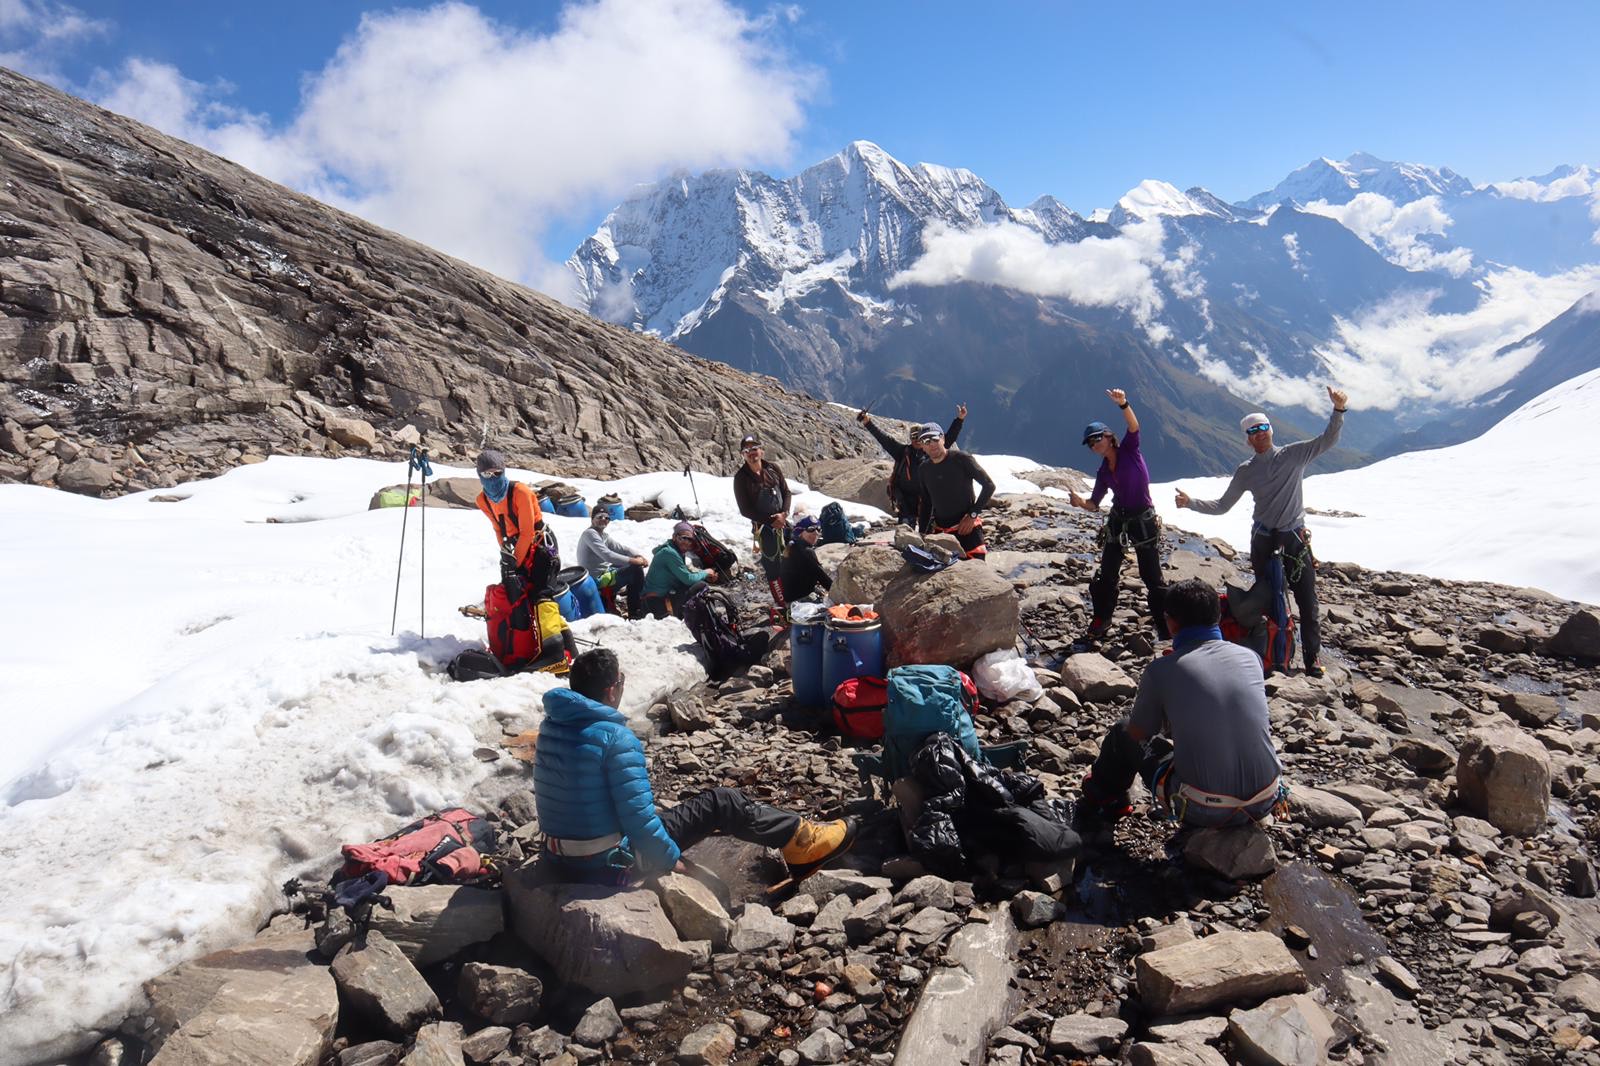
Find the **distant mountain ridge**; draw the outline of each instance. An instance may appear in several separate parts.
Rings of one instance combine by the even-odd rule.
[[[1235,462],[1232,434],[1199,431],[1214,422],[1224,427],[1263,401],[1228,391],[1264,369],[1289,381],[1324,375],[1317,353],[1365,310],[1401,300],[1439,312],[1470,312],[1482,297],[1474,282],[1485,268],[1457,255],[1454,269],[1407,269],[1337,214],[1363,193],[1403,206],[1431,196],[1463,214],[1456,228],[1415,238],[1424,253],[1441,252],[1459,230],[1470,230],[1501,263],[1600,262],[1600,247],[1519,238],[1527,212],[1586,213],[1584,195],[1546,195],[1588,180],[1588,168],[1574,167],[1504,189],[1477,186],[1448,168],[1390,163],[1360,152],[1343,161],[1315,160],[1266,193],[1234,205],[1205,190],[1145,180],[1110,209],[1085,218],[1052,196],[1015,209],[970,169],[902,163],[871,142],[861,141],[785,180],[749,170],[683,174],[637,191],[614,210],[568,261],[582,307],[610,321],[669,339],[690,351],[848,403],[887,402],[907,417],[921,417],[920,405],[964,399],[974,408],[973,431],[990,451],[1014,451],[1055,463],[1079,458],[1069,425],[1104,415],[1100,398],[1108,385],[1137,376],[1175,406],[1146,433],[1146,448],[1176,474],[1221,472]],[[1084,252],[1080,275],[1056,290],[1016,276],[980,276],[984,262],[1024,240]],[[993,235],[997,247],[929,282],[921,276],[931,249],[944,255],[951,234]],[[1356,414],[1347,427],[1342,464],[1394,438],[1394,417]],[[1138,303],[1080,295],[1120,269],[1149,275]],[[1316,427],[1324,414],[1314,403],[1280,411],[1279,422]]]

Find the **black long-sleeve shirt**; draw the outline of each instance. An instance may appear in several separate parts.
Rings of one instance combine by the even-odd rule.
[[[785,600],[792,602],[810,595],[818,588],[831,589],[831,579],[821,565],[813,548],[797,540],[785,551],[781,563],[781,581]]]
[[[874,423],[868,422],[866,427],[895,463],[889,486],[890,499],[898,503],[902,498],[909,504],[914,503],[916,493],[915,472],[926,460],[926,455],[907,442],[899,441],[884,431]],[[960,434],[965,420],[957,416],[950,424],[945,434],[945,444],[947,448],[953,447]]]
[[[918,522],[920,531],[925,533],[935,528],[945,529],[954,526],[967,514],[975,514],[986,506],[994,494],[995,486],[993,481],[970,454],[952,449],[938,463],[930,459],[917,467],[916,478],[919,499]],[[981,493],[974,499],[972,487],[974,480],[981,486]]]
[[[754,474],[748,464],[742,464],[733,476],[733,487],[739,512],[755,525],[767,524],[775,513],[788,513],[793,495],[782,472],[773,462],[763,460],[761,476]]]

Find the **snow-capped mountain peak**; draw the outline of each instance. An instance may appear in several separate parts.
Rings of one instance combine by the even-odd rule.
[[[1295,170],[1274,188],[1243,201],[1239,206],[1256,210],[1286,202],[1302,205],[1320,201],[1341,206],[1365,191],[1382,195],[1398,204],[1409,203],[1427,196],[1460,196],[1470,194],[1474,188],[1471,182],[1448,168],[1387,161],[1365,152],[1356,152],[1342,161],[1321,157]]]

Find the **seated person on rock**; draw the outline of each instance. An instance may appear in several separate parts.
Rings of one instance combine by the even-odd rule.
[[[717,583],[718,575],[715,571],[694,569],[689,564],[687,554],[696,540],[694,528],[687,520],[675,523],[670,540],[656,548],[643,584],[643,602],[650,614],[658,619],[671,615],[680,615],[682,602],[700,582]]]
[[[568,676],[570,688],[547,691],[532,777],[539,823],[544,834],[542,859],[561,880],[603,884],[625,884],[681,868],[680,852],[716,833],[780,850],[796,876],[841,855],[854,842],[858,826],[854,818],[821,823],[754,801],[735,788],[715,788],[692,795],[671,809],[657,811],[642,745],[618,709],[626,680],[614,652],[595,648],[577,657]]]
[[[794,525],[794,539],[785,551],[781,566],[781,582],[786,603],[792,604],[812,596],[820,588],[825,591],[831,588],[832,581],[816,556],[815,548],[820,538],[821,526],[814,516],[804,515]]]
[[[1109,822],[1130,812],[1128,790],[1136,774],[1144,780],[1158,806],[1184,824],[1199,827],[1240,826],[1265,820],[1281,798],[1281,768],[1270,733],[1268,707],[1259,659],[1249,649],[1224,640],[1218,627],[1221,606],[1214,588],[1193,578],[1169,587],[1164,600],[1167,627],[1173,635],[1173,652],[1150,663],[1144,670],[1130,715],[1110,728],[1084,786],[1080,815]]]
[[[996,490],[993,480],[969,453],[945,447],[943,430],[935,423],[925,423],[915,438],[926,458],[914,474],[919,498],[918,527],[920,533],[950,533],[956,536],[965,558],[978,559],[986,557],[987,551],[980,513],[990,502]],[[980,486],[980,493],[974,498],[973,482]]]
[[[648,561],[608,535],[606,530],[612,520],[610,512],[604,508],[597,508],[591,515],[591,527],[583,532],[579,539],[576,551],[577,561],[599,583],[608,571],[612,572],[611,588],[626,595],[629,619],[644,618],[643,588]]]

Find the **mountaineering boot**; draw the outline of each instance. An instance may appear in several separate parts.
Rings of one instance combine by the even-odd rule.
[[[1092,619],[1083,636],[1079,637],[1069,648],[1069,654],[1076,654],[1095,650],[1108,627],[1108,620],[1096,617]]]
[[[845,852],[853,845],[859,826],[856,819],[848,818],[824,823],[803,819],[790,840],[781,850],[785,862],[792,868],[816,867]]]
[[[1304,674],[1307,677],[1320,679],[1326,677],[1326,670],[1320,663],[1312,662],[1305,667]]]
[[[1085,775],[1082,785],[1082,800],[1074,810],[1075,818],[1084,824],[1096,824],[1109,826],[1132,812],[1132,806],[1126,791],[1116,795],[1105,796],[1096,786],[1091,773]]]

